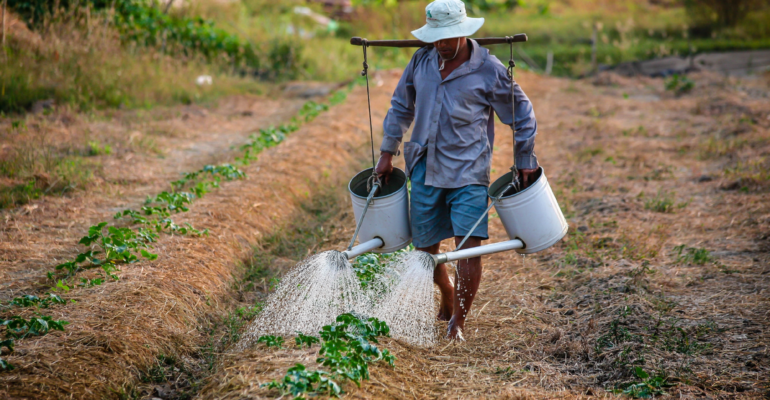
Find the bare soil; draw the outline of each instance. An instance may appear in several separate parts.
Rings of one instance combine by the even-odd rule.
[[[770,392],[769,318],[770,314],[770,79],[766,76],[738,79],[706,74],[693,76],[695,90],[678,95],[664,90],[663,80],[605,75],[577,82],[520,72],[516,77],[534,103],[539,125],[536,153],[571,226],[568,236],[553,248],[528,257],[506,252],[484,258],[484,278],[462,342],[442,341],[436,348],[421,349],[387,338],[382,344],[398,357],[395,369],[375,364],[371,381],[345,387],[349,398],[581,398],[614,396],[610,391],[643,381],[636,369],[665,378],[667,395],[685,398],[765,398]],[[342,248],[355,227],[344,186],[369,155],[364,90],[357,87],[344,104],[332,108],[246,169],[249,179],[229,183],[195,203],[185,219],[213,233],[205,238],[164,237],[158,245],[159,260],[123,266],[120,281],[69,293],[78,303],[51,309],[55,317],[71,321],[66,332],[22,340],[8,360],[19,367],[0,376],[0,394],[9,398],[119,398],[156,364],[160,354],[174,354],[194,365],[209,334],[207,322],[251,301],[244,288],[235,286],[242,262],[250,262],[254,245],[263,246],[270,235],[291,226],[322,192],[331,199],[325,207],[334,213],[321,222],[324,234],[302,254],[274,262],[279,273],[310,252]],[[137,203],[134,197],[106,191],[97,195],[44,199],[6,215],[1,232],[3,298],[41,289],[46,272],[62,259],[78,253],[74,244],[92,222],[109,217],[113,208]],[[313,366],[317,350],[269,349],[259,346],[242,353],[227,350],[220,354],[208,378],[195,383],[198,399],[274,398],[279,395],[258,385],[280,377],[297,361]],[[383,73],[372,89],[375,127],[380,126],[398,73]],[[511,136],[499,125],[492,176],[501,176],[511,164]],[[187,143],[216,159],[227,146],[207,144],[204,133]],[[492,214],[490,242],[506,240],[504,229]],[[159,395],[159,390],[134,395],[178,399],[178,394]],[[174,171],[159,166],[157,185]],[[186,154],[177,147],[169,160]],[[140,174],[141,162],[130,167]]]

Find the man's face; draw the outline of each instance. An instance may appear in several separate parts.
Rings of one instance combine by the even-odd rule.
[[[445,39],[434,42],[434,45],[442,59],[448,60],[453,58],[456,54],[458,47],[458,41],[465,38],[451,38],[449,39]]]

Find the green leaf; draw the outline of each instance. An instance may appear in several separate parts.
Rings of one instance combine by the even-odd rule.
[[[156,260],[158,257],[158,255],[153,253],[151,253],[143,249],[140,251],[142,256],[150,260]]]

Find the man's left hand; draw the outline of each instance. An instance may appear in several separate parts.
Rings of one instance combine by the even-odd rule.
[[[537,168],[532,169],[518,169],[519,173],[519,177],[522,184],[522,189],[525,189],[536,180],[536,176]]]

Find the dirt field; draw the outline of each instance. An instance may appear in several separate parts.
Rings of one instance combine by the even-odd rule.
[[[764,398],[770,394],[770,293],[770,77],[728,79],[715,75],[694,75],[695,89],[679,96],[664,90],[663,80],[602,75],[591,80],[573,81],[522,73],[516,77],[533,101],[539,124],[536,152],[571,226],[567,238],[552,249],[525,258],[511,252],[485,257],[484,278],[462,343],[443,341],[435,348],[421,350],[391,339],[382,342],[397,358],[395,370],[378,364],[362,387],[346,386],[347,398],[580,398],[613,396],[608,390],[657,378],[668,395],[684,398]],[[163,237],[158,246],[159,260],[122,266],[121,281],[92,288],[75,288],[67,295],[78,303],[53,308],[47,313],[71,322],[66,331],[20,341],[14,353],[6,358],[18,368],[0,375],[0,393],[8,398],[182,398],[183,391],[204,399],[274,398],[278,395],[258,386],[280,376],[297,361],[312,365],[317,350],[270,350],[260,346],[240,354],[222,348],[208,372],[179,373],[178,369],[201,369],[204,348],[219,317],[262,296],[269,285],[256,289],[235,285],[244,273],[242,265],[270,261],[269,269],[277,275],[310,252],[342,248],[355,228],[344,184],[368,157],[365,93],[360,86],[342,103],[293,134],[288,141],[261,154],[259,161],[246,168],[247,180],[227,183],[194,204],[185,219],[213,233],[205,238]],[[106,218],[127,203],[136,203],[146,194],[137,187],[130,191],[43,199],[3,215],[2,238],[3,301],[21,293],[45,291],[45,273],[60,259],[78,253],[74,244],[93,222]],[[382,73],[372,91],[375,127],[380,126],[398,74]],[[499,125],[492,176],[498,177],[510,167],[511,139]],[[177,357],[161,380],[146,379],[162,355]],[[505,240],[505,232],[493,213],[490,242]]]

